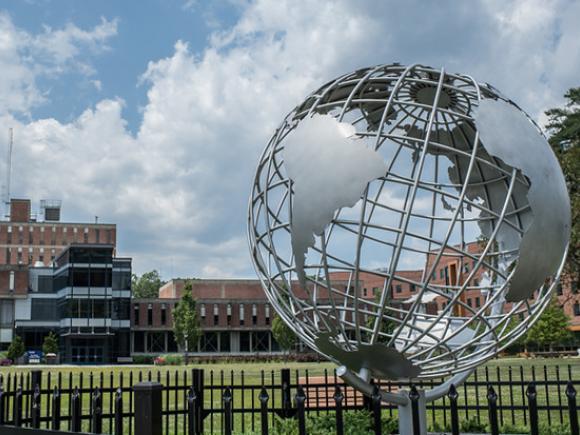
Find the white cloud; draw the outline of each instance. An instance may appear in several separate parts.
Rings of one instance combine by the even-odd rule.
[[[107,41],[117,33],[117,20],[109,21],[103,18],[100,24],[89,30],[84,30],[70,23],[61,29],[44,28],[42,32],[35,35],[16,27],[8,14],[0,12],[0,68],[2,75],[0,82],[0,113],[10,112],[28,114],[30,109],[46,101],[48,96],[46,91],[41,91],[37,83],[39,78],[47,76],[56,77],[66,72],[76,71],[89,76],[95,72],[87,59],[87,54],[98,53],[108,48]]]
[[[158,267],[166,274],[204,276],[252,276],[245,240],[245,216],[252,175],[261,150],[284,115],[319,85],[345,72],[371,64],[414,61],[468,73],[497,86],[537,117],[546,108],[561,101],[561,94],[576,83],[580,59],[577,54],[580,31],[573,18],[578,16],[578,3],[566,2],[538,3],[536,10],[523,2],[503,2],[495,1],[461,4],[454,2],[388,4],[370,1],[364,8],[349,1],[322,2],[258,1],[248,4],[234,27],[211,34],[207,48],[194,54],[185,42],[178,41],[171,56],[150,62],[140,81],[148,86],[147,100],[136,136],[129,133],[122,115],[122,100],[104,100],[68,124],[49,119],[16,124],[18,180],[15,184],[20,196],[64,198],[65,211],[90,218],[95,215],[119,223],[120,253],[134,256],[136,272]],[[57,31],[50,29],[35,37],[15,28],[5,14],[0,19],[0,53],[0,64],[8,77],[0,82],[0,103],[14,112],[25,111],[47,97],[37,88],[35,63],[47,63],[50,72],[74,68],[80,47],[98,51],[116,31],[116,21],[105,21],[88,32],[71,25]],[[59,47],[46,51],[47,60],[34,47],[46,46],[49,40]],[[0,131],[14,121],[6,114],[0,121]],[[23,50],[19,39],[27,41]]]

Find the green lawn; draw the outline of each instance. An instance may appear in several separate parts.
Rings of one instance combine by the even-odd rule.
[[[234,409],[249,408],[260,409],[258,397],[262,385],[273,386],[268,392],[276,407],[280,407],[280,371],[284,366],[291,369],[293,384],[298,374],[303,384],[305,375],[311,377],[323,377],[325,373],[331,383],[335,366],[330,363],[286,363],[276,362],[242,363],[229,363],[201,364],[175,367],[171,366],[160,367],[146,366],[116,366],[8,367],[0,368],[0,374],[5,377],[9,375],[13,386],[15,374],[18,380],[32,369],[43,369],[43,389],[52,388],[60,381],[63,388],[82,386],[88,391],[82,397],[83,414],[88,414],[90,410],[89,388],[103,385],[105,389],[122,385],[127,387],[141,379],[159,380],[163,385],[182,386],[180,390],[174,389],[164,393],[163,398],[166,407],[171,410],[182,410],[186,408],[185,390],[192,380],[191,368],[204,368],[206,391],[204,398],[205,409],[221,407],[221,393],[225,387],[234,386],[233,395]],[[545,374],[548,380],[555,381],[557,377],[565,381],[571,373],[572,379],[580,381],[580,358],[552,359],[534,359],[504,358],[491,361],[477,371],[477,381],[486,384],[486,367],[489,381],[507,381],[511,378],[515,383],[521,379],[527,382],[532,380],[543,381]],[[485,405],[487,393],[485,386],[459,387],[459,405]],[[538,401],[540,405],[566,405],[563,386],[538,386]],[[511,388],[507,383],[497,389],[499,405],[523,405],[521,387]],[[237,431],[247,433],[260,427],[259,414],[252,419],[251,414],[236,414],[234,426]],[[524,410],[499,410],[505,424],[524,424]],[[480,413],[470,410],[460,410],[460,420],[477,419],[487,423],[487,411],[483,408]],[[443,424],[450,414],[441,410],[428,410],[428,420],[430,424]],[[178,433],[184,424],[184,417],[170,416],[166,422],[170,433]],[[221,416],[217,414],[206,418],[206,431],[212,428],[215,433],[221,429]],[[560,411],[553,410],[549,414],[545,411],[540,412],[542,420],[553,424],[560,423]],[[112,394],[106,393],[103,397],[103,409],[106,414],[113,407]],[[129,412],[131,404],[131,395],[127,392],[123,394],[124,409]],[[69,395],[65,394],[62,398],[63,415],[68,415]],[[324,400],[325,394],[332,396],[331,390],[320,390],[319,402]],[[396,417],[396,410],[384,410],[385,415]],[[244,391],[235,388],[242,385],[255,387]],[[42,404],[42,414],[47,416],[46,403]],[[435,405],[449,404],[447,400],[440,400]],[[109,420],[104,423],[105,433],[109,428]],[[88,430],[88,419],[83,427]],[[563,420],[567,420],[564,411]]]

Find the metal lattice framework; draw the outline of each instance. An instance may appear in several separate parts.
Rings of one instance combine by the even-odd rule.
[[[286,117],[267,145],[258,164],[249,206],[249,241],[254,264],[269,299],[278,313],[309,346],[343,365],[337,356],[319,349],[320,334],[332,334],[332,344],[346,351],[356,351],[363,344],[383,343],[398,350],[421,370],[418,378],[431,378],[466,372],[490,358],[520,337],[548,304],[565,258],[556,272],[526,300],[506,303],[506,296],[520,252],[503,239],[522,239],[533,214],[526,196],[531,184],[525,174],[490,154],[481,143],[473,114],[484,98],[510,102],[491,86],[478,84],[473,78],[417,65],[406,67],[395,64],[364,69],[342,76],[318,89]],[[285,142],[300,122],[317,115],[329,115],[356,128],[356,138],[381,155],[388,167],[385,176],[371,182],[354,208],[341,208],[305,257],[306,285],[304,289],[297,280],[294,255],[291,246],[293,183],[288,177],[283,158]],[[396,300],[392,288],[400,283],[413,285],[417,293],[405,303]],[[370,279],[379,288],[374,297],[364,296],[362,284]],[[438,272],[447,264],[456,264],[454,275],[441,282]],[[477,307],[466,298],[482,298]]]

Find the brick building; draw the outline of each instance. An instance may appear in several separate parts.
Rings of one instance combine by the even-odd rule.
[[[29,269],[36,267],[48,267],[70,244],[109,244],[115,251],[116,241],[116,224],[61,222],[60,217],[61,206],[60,201],[41,201],[39,214],[33,214],[30,199],[11,199],[7,219],[0,221],[0,350],[5,349],[12,340],[15,323],[15,302],[19,300],[27,300],[30,292]]]

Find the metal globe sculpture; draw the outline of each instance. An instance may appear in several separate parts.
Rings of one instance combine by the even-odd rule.
[[[307,345],[337,363],[349,381],[367,392],[370,379],[424,379],[451,375],[462,376],[512,343],[530,327],[549,302],[565,258],[570,232],[570,206],[564,178],[556,158],[538,128],[521,109],[492,86],[478,83],[469,76],[417,65],[407,67],[396,64],[366,68],[344,75],[323,85],[289,113],[268,143],[259,161],[249,204],[249,239],[253,263],[273,308]],[[410,289],[406,297],[398,297],[402,287]]]

